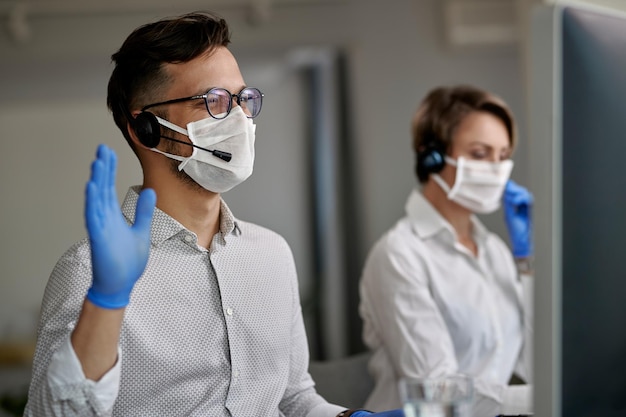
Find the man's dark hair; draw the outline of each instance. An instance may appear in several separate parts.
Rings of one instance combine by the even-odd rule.
[[[228,45],[230,41],[230,32],[226,21],[215,14],[204,12],[195,12],[171,18],[167,18],[141,26],[132,32],[112,58],[115,66],[108,84],[107,106],[112,113],[114,120],[133,150],[135,149],[127,129],[127,122],[133,110],[159,100],[163,87],[171,81],[163,68],[164,63],[185,63],[205,53],[210,53],[218,47]]]

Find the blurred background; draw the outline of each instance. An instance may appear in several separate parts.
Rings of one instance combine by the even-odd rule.
[[[358,275],[371,244],[403,215],[406,198],[416,184],[409,124],[420,100],[431,88],[443,84],[470,83],[503,97],[517,117],[520,139],[512,178],[526,185],[531,169],[528,159],[532,138],[527,138],[529,42],[528,18],[533,5],[555,1],[525,0],[136,0],[0,0],[0,188],[0,229],[3,240],[0,262],[0,400],[11,403],[14,391],[27,385],[40,305],[47,279],[58,258],[70,245],[86,235],[82,216],[84,187],[97,143],[105,143],[115,149],[119,155],[118,190],[121,199],[128,186],[142,182],[140,167],[106,109],[106,87],[112,68],[110,57],[135,27],[159,18],[197,10],[210,10],[223,16],[232,28],[232,49],[248,85],[259,87],[266,97],[257,125],[255,173],[248,181],[223,196],[237,216],[279,231],[290,242],[298,268],[304,315],[313,359],[334,359],[362,351],[358,310]],[[489,228],[507,240],[501,211],[482,218]],[[585,2],[626,10],[625,0],[589,0]]]

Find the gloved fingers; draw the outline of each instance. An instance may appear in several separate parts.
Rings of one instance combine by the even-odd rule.
[[[108,178],[108,151],[107,153],[108,148],[102,144],[98,146],[96,154],[96,158],[92,164],[92,176],[97,188],[103,191],[106,190]]]
[[[533,197],[531,193],[524,187],[516,183],[512,180],[509,180],[506,185],[503,197],[504,202],[513,205],[518,205],[522,204],[531,205],[533,202]]]
[[[513,194],[504,194],[504,202],[513,205],[519,205],[523,204],[528,205],[532,205],[533,201],[533,197],[531,193],[526,191],[524,192],[520,192]]]
[[[115,183],[116,178],[117,160],[116,153],[105,145],[100,145],[99,150],[102,154],[102,159],[104,163],[105,167],[104,189],[103,190],[105,200],[106,198],[107,209],[113,212],[119,211],[119,206]]]
[[[513,179],[509,179],[506,184],[505,191],[506,192],[514,192],[520,189],[521,188],[519,184],[516,183]]]
[[[90,235],[95,234],[97,230],[102,229],[102,220],[101,210],[97,187],[94,181],[88,181],[86,188],[85,219],[87,229]]]
[[[102,193],[104,181],[104,171],[105,169],[104,164],[101,158],[100,149],[98,149],[97,158],[91,163],[91,175],[86,187],[86,195],[85,214],[86,226],[90,232],[95,232],[96,228],[101,228],[102,226],[103,208]]]
[[[91,169],[91,176],[86,188],[85,220],[87,228],[92,238],[97,238],[96,233],[103,231],[107,224],[116,219],[115,215],[120,215],[120,211],[115,184],[117,164],[117,159],[114,151],[101,143],[96,150],[96,159],[92,162]]]
[[[528,216],[531,212],[530,205],[526,201],[522,201],[517,203],[505,202],[505,210],[508,215],[524,216]]]
[[[156,192],[152,189],[144,189],[140,194],[137,202],[135,220],[133,227],[134,230],[141,234],[149,234],[154,209],[156,202]]]
[[[523,203],[516,205],[516,207],[515,209],[517,214],[525,217],[529,216],[530,213],[529,206],[527,203],[523,202]]]

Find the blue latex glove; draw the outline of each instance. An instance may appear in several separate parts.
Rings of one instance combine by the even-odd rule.
[[[533,195],[527,189],[519,185],[512,180],[509,180],[506,185],[503,197],[503,205],[506,223],[511,243],[514,258],[525,258],[533,255],[532,216]]]
[[[99,307],[110,309],[125,307],[129,302],[130,294],[135,284],[145,269],[148,259],[150,247],[150,230],[152,216],[156,202],[155,190],[147,189],[142,191],[137,202],[135,223],[132,227],[128,225],[121,211],[116,194],[115,182],[117,159],[114,151],[104,145],[100,145],[97,150],[97,154],[91,168],[91,176],[86,188],[85,219],[90,241],[93,273],[92,285],[87,293],[87,299]]]
[[[393,410],[384,411],[382,412],[372,413],[368,411],[358,411],[352,414],[351,417],[404,417],[404,413],[402,409],[395,409]]]

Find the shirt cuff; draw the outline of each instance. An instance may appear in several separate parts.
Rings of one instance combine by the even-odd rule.
[[[113,367],[97,381],[88,380],[85,376],[78,358],[74,350],[69,335],[53,355],[49,366],[47,379],[50,387],[65,387],[78,386],[87,384],[91,387],[91,391],[102,409],[111,410],[118,396],[121,371],[121,350],[118,346],[118,359]]]
[[[316,406],[307,413],[306,417],[334,417],[338,415],[338,414],[343,411],[347,408],[329,403],[323,403]]]
[[[532,385],[511,385],[506,387],[503,394],[502,414],[506,416],[509,415],[526,415],[533,414],[532,406],[533,402],[532,393]]]

